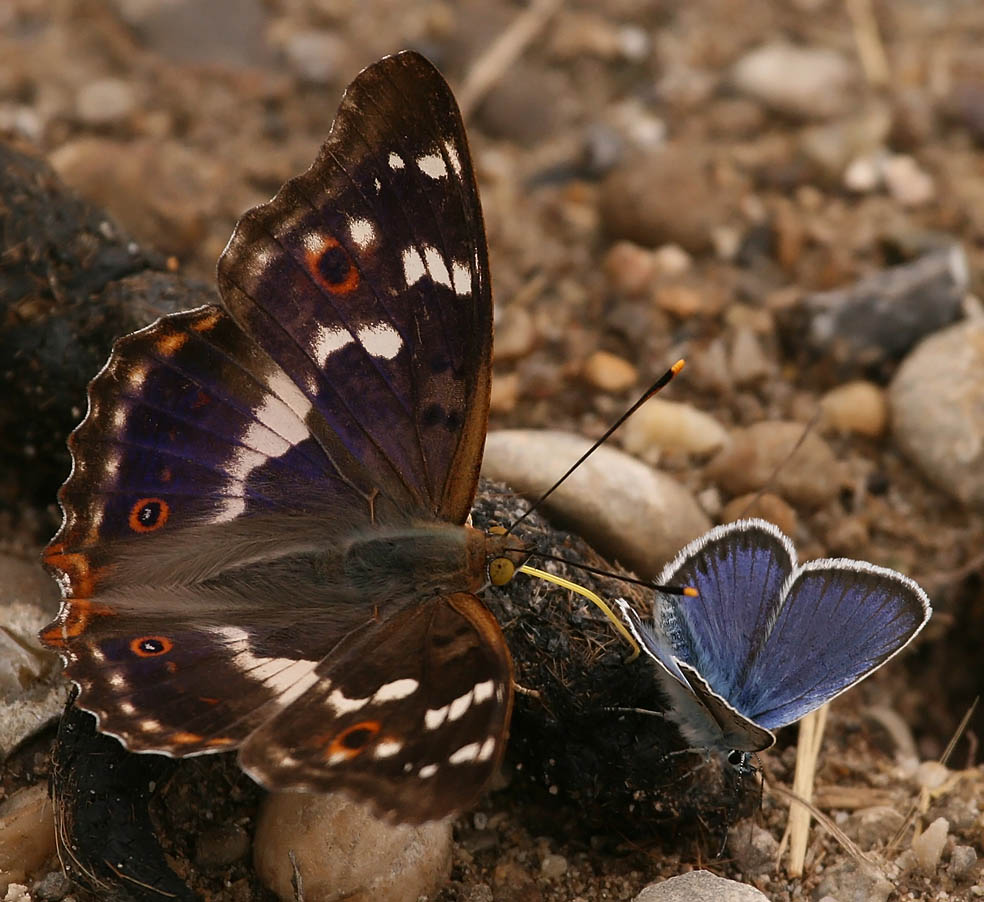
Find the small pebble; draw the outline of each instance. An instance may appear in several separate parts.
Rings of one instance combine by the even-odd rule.
[[[544,855],[541,861],[540,874],[544,879],[553,880],[559,879],[565,875],[568,869],[568,864],[567,860],[564,856],[557,854],[549,853]]]
[[[615,243],[605,255],[604,266],[613,288],[618,292],[627,296],[637,296],[648,292],[652,287],[657,274],[654,252],[631,242],[622,240]]]
[[[97,126],[113,124],[125,120],[134,110],[136,102],[133,90],[130,84],[122,79],[112,78],[105,78],[87,83],[80,88],[76,100],[76,112],[80,119],[88,125]]]
[[[709,455],[723,448],[729,441],[728,432],[716,419],[689,404],[670,401],[655,396],[647,401],[622,427],[621,440],[625,450],[649,463],[655,463],[663,451],[681,451],[687,455],[698,456]]]
[[[945,818],[940,817],[935,820],[919,835],[913,839],[911,846],[918,867],[927,875],[935,874],[939,864],[946,841],[949,829],[949,824]]]
[[[706,163],[706,155],[693,144],[669,144],[662,150],[639,159],[633,158],[616,167],[602,183],[600,202],[602,222],[609,235],[652,248],[673,242],[691,253],[700,253],[710,247],[712,225],[724,219],[722,190],[713,184]]]
[[[225,867],[245,857],[249,853],[250,839],[248,834],[242,827],[235,825],[221,825],[204,830],[196,839],[196,863],[207,869],[213,869]]]
[[[841,484],[841,467],[829,445],[818,435],[799,423],[784,421],[762,421],[749,427],[732,430],[730,445],[719,453],[706,467],[704,474],[728,492],[735,495],[758,491],[774,479],[774,489],[790,502],[818,506],[835,496]]]
[[[827,867],[814,893],[815,898],[830,896],[842,902],[885,902],[895,893],[895,887],[881,872],[879,868],[865,862],[858,862],[850,859]]]
[[[513,305],[503,308],[495,322],[494,354],[497,362],[517,359],[526,356],[533,349],[537,340],[537,331],[533,318],[526,308]]]
[[[931,481],[964,504],[984,506],[984,322],[968,319],[928,337],[901,363],[889,387],[888,398],[891,414],[891,431],[894,442],[923,472]]]
[[[752,518],[762,518],[772,523],[788,536],[794,536],[798,528],[798,520],[795,510],[780,497],[769,492],[760,493],[755,492],[735,497],[722,508],[719,519],[722,523],[733,522],[739,519]]]
[[[638,379],[638,371],[630,362],[619,356],[603,350],[597,350],[586,360],[582,370],[582,376],[589,385],[601,391],[612,393],[622,393],[635,385]]]
[[[825,394],[820,402],[823,413],[824,423],[838,432],[859,434],[873,438],[879,438],[885,434],[888,423],[888,403],[884,390],[874,383],[862,380],[856,380],[836,387]]]
[[[738,61],[732,71],[732,82],[738,91],[756,99],[774,110],[783,114],[805,119],[821,119],[841,115],[855,106],[859,98],[855,88],[858,74],[855,66],[837,52],[828,49],[798,46],[784,43],[773,43],[752,50]]]
[[[775,365],[765,352],[755,331],[747,327],[741,327],[736,330],[732,341],[729,365],[734,385],[745,386],[757,383],[773,375],[775,371]]]
[[[58,902],[66,897],[72,890],[72,883],[61,869],[47,873],[34,887],[34,895],[38,902]]]
[[[948,871],[952,879],[960,881],[965,878],[971,873],[975,866],[978,858],[976,850],[972,847],[964,845],[955,845],[951,853]]]
[[[776,863],[779,844],[773,835],[767,830],[750,820],[735,824],[729,832],[727,845],[743,875],[753,877],[772,871]]]
[[[946,766],[935,760],[928,760],[920,763],[916,772],[916,780],[918,785],[922,788],[933,790],[937,789],[943,785],[951,776],[951,772]]]
[[[349,64],[346,54],[346,45],[344,39],[338,34],[332,31],[314,29],[290,34],[285,43],[284,52],[288,66],[300,78],[313,84],[328,84],[338,79]]]
[[[865,851],[885,846],[890,841],[904,821],[903,815],[889,806],[873,806],[852,812],[843,825],[843,828],[849,837],[858,843]]]
[[[689,319],[704,311],[705,303],[700,292],[688,286],[676,284],[660,285],[655,291],[654,298],[656,305],[661,309],[676,316],[681,319]]]
[[[878,189],[883,184],[881,161],[880,154],[869,154],[854,159],[847,168],[844,174],[844,185],[848,190],[858,193],[870,193]]]
[[[672,243],[663,245],[653,251],[653,255],[659,274],[670,277],[682,275],[693,268],[693,259],[690,254],[678,245]]]
[[[520,375],[514,371],[509,373],[496,374],[492,382],[490,405],[491,411],[497,413],[508,413],[514,410],[518,404],[520,389]]]
[[[882,175],[890,195],[904,207],[916,207],[924,205],[932,201],[936,195],[935,183],[931,176],[921,169],[912,157],[904,155],[895,155],[882,162]]]

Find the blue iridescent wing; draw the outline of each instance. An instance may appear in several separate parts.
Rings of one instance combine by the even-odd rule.
[[[896,571],[853,560],[830,559],[812,561],[799,568],[782,590],[777,604],[770,609],[765,631],[760,637],[742,683],[730,701],[758,723],[772,729],[794,722],[859,682],[895,655],[918,634],[932,614],[927,594],[912,580]]]
[[[676,657],[695,668],[719,696],[732,701],[745,680],[783,586],[796,566],[794,547],[780,530],[764,520],[743,520],[714,528],[682,549],[658,577],[658,584],[694,587],[698,592],[697,598],[659,595],[654,606],[654,632],[661,637],[663,666],[673,670],[669,657]]]

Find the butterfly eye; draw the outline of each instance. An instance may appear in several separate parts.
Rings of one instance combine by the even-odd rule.
[[[728,763],[738,771],[742,771],[745,769],[747,758],[747,753],[737,750],[731,750],[727,756]]]
[[[513,577],[515,573],[515,565],[508,557],[498,557],[489,562],[488,571],[490,582],[496,586],[502,586],[509,582]]]

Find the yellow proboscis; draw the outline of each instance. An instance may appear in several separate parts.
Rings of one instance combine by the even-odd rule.
[[[598,595],[582,586],[566,579],[536,568],[524,564],[518,568],[518,571],[553,583],[583,596],[601,610],[607,618],[611,620],[617,630],[633,648],[633,654],[626,660],[633,661],[640,653],[640,648],[626,627],[610,608]]]

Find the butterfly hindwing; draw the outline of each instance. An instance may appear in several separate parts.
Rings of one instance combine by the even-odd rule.
[[[322,792],[340,789],[368,801],[382,814],[415,821],[431,820],[475,801],[502,758],[512,700],[511,661],[496,620],[474,595],[458,593],[407,608],[354,634],[317,668],[315,683],[296,701],[253,733],[239,754],[244,769],[266,785],[287,785]],[[416,649],[413,666],[407,666],[406,647]],[[380,685],[380,672],[401,675]],[[400,667],[387,666],[396,658]]]

